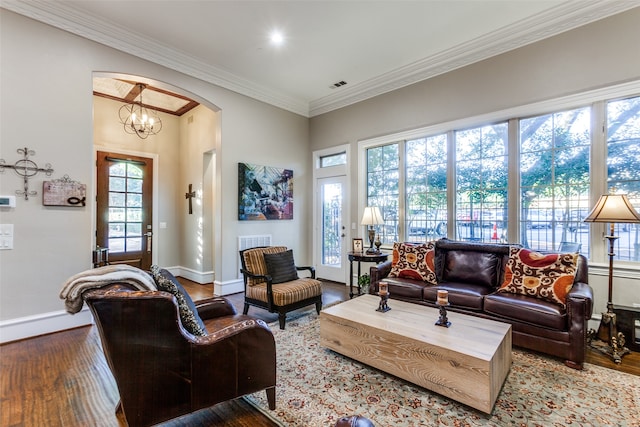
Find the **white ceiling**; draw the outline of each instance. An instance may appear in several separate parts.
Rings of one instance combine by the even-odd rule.
[[[311,0],[269,1],[226,1],[94,0],[90,1],[2,0],[2,7],[173,69],[305,116],[318,115],[461,67],[640,5],[640,0],[620,1],[585,0],[529,0],[315,1]],[[275,28],[285,35],[285,43],[279,47],[271,46],[267,37]],[[336,88],[329,87],[338,81],[346,81],[346,85]]]

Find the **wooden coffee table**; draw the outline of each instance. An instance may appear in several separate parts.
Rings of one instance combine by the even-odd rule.
[[[390,312],[376,312],[380,299],[372,295],[364,295],[323,310],[320,315],[320,343],[325,347],[363,363],[487,413],[491,412],[512,363],[511,344],[511,325],[448,311],[449,328],[434,325],[439,317],[439,309],[389,299]]]

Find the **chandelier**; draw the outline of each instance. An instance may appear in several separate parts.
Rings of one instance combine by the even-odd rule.
[[[156,111],[146,108],[143,103],[142,97],[142,93],[146,86],[138,82],[137,86],[139,91],[138,101],[133,101],[130,103],[125,104],[120,107],[119,114],[120,120],[124,127],[125,132],[131,134],[136,134],[140,139],[145,139],[150,135],[155,135],[161,131],[162,127],[162,123]]]

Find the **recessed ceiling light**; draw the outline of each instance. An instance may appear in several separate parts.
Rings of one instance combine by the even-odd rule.
[[[280,31],[274,30],[271,34],[270,39],[271,43],[276,46],[281,46],[284,42],[284,37],[282,33]]]

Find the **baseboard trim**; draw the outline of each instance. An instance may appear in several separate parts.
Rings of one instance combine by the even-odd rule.
[[[214,282],[214,276],[215,276],[213,271],[202,272],[194,270],[189,268],[182,267],[176,266],[178,267],[171,267],[165,268],[169,271],[175,276],[183,277],[191,281],[201,284],[206,284]]]
[[[76,314],[72,315],[63,310],[18,318],[8,320],[0,322],[0,344],[11,342],[74,328],[93,324],[93,320],[89,308],[85,307],[81,311]]]
[[[225,282],[214,281],[214,295],[223,296],[237,293],[244,292],[244,284],[243,280],[233,280]]]

